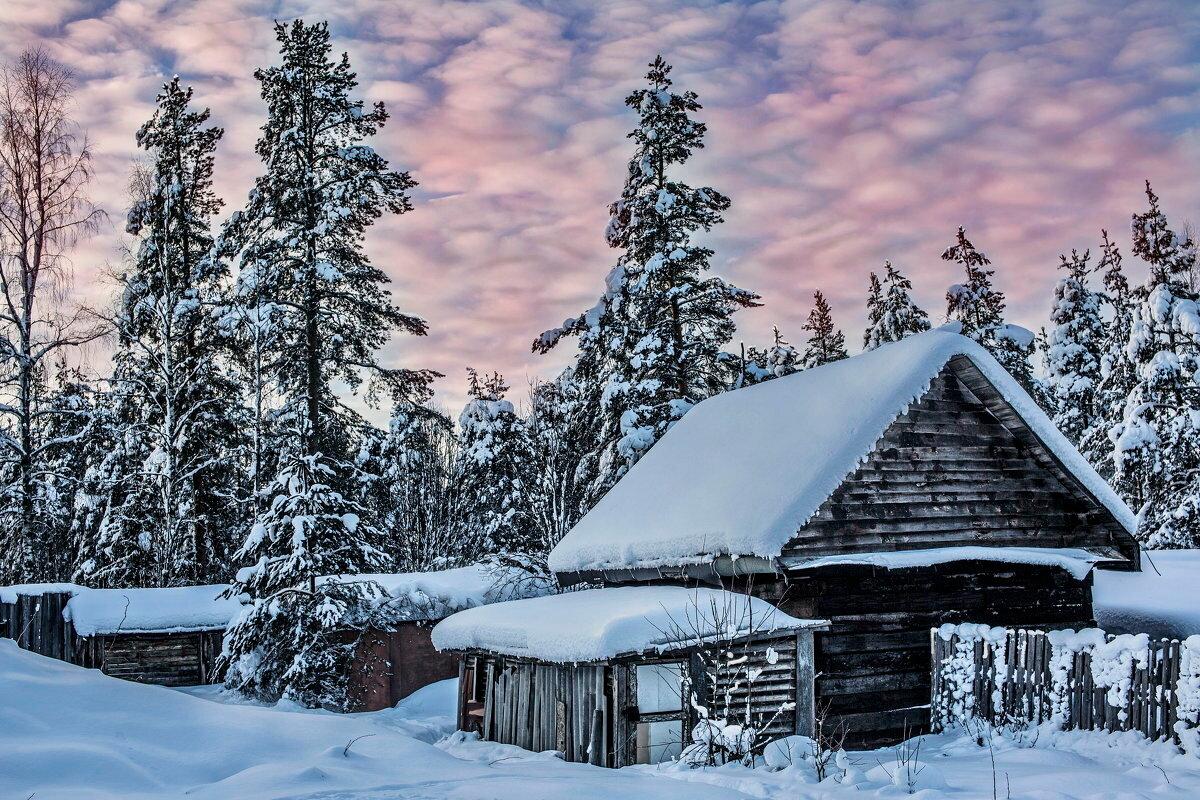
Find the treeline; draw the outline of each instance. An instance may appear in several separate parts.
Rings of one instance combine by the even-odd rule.
[[[491,558],[539,574],[553,545],[692,406],[710,396],[845,358],[848,346],[819,290],[797,348],[776,328],[772,342],[733,351],[735,312],[761,305],[760,296],[710,274],[713,251],[697,240],[721,221],[732,200],[713,187],[683,184],[678,169],[704,146],[697,94],[675,89],[663,58],[652,61],[644,86],[625,98],[633,119],[628,167],[604,237],[617,254],[596,304],[534,339],[533,351],[546,353],[570,337],[578,349],[570,368],[517,398],[502,376],[468,370],[469,402],[455,420],[431,403],[435,372],[384,364],[377,355],[392,333],[426,334],[426,322],[394,306],[384,273],[364,255],[365,233],[380,216],[409,212],[415,179],[392,166],[368,144],[389,119],[384,105],[356,98],[357,80],[346,55],[334,56],[326,24],[276,25],[280,64],[255,71],[267,112],[255,149],[261,168],[244,206],[227,216],[211,182],[221,133],[178,76],[166,84],[135,140],[146,156],[132,176],[127,229],[135,244],[118,274],[120,293],[110,312],[63,311],[68,254],[100,217],[86,199],[91,151],[69,117],[71,85],[67,70],[34,50],[6,67],[0,87],[0,420],[0,583],[61,579],[112,587],[231,582],[248,609],[228,633],[221,665],[229,685],[262,697],[336,707],[343,702],[349,650],[330,632],[377,623],[379,587],[371,582],[318,580],[324,576],[436,568]],[[1095,267],[1088,252],[1063,257],[1048,330],[1037,336],[1005,321],[1005,295],[994,287],[990,261],[960,229],[941,257],[964,276],[946,293],[946,316],[998,358],[1141,515],[1139,535],[1149,546],[1191,546],[1200,497],[1200,398],[1195,377],[1200,356],[1192,242],[1169,228],[1147,184],[1148,210],[1133,216],[1134,253],[1151,271],[1145,285],[1131,288],[1107,233]],[[868,278],[866,350],[930,328],[904,274],[887,262]],[[114,345],[113,374],[93,377],[69,366],[69,352],[104,337]],[[344,402],[350,392],[391,409],[387,427],[376,428]]]

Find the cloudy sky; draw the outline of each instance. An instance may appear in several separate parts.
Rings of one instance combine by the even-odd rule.
[[[218,155],[218,188],[230,212],[240,206],[259,168],[251,149],[264,113],[252,69],[276,62],[271,20],[329,19],[339,49],[348,50],[368,100],[386,100],[393,118],[375,145],[396,165],[420,180],[414,212],[379,223],[370,236],[369,252],[393,280],[398,305],[429,320],[430,337],[394,341],[388,359],[441,371],[440,396],[452,408],[462,401],[465,366],[502,370],[516,387],[561,368],[571,352],[534,356],[528,346],[535,334],[592,304],[616,255],[602,241],[607,205],[619,192],[629,151],[623,136],[633,122],[622,101],[658,51],[674,64],[676,83],[699,92],[710,143],[690,164],[688,179],[716,186],[734,199],[725,224],[711,235],[715,271],[762,294],[766,306],[741,314],[738,335],[750,344],[765,341],[775,323],[796,343],[815,288],[824,290],[852,344],[859,343],[867,273],[888,258],[913,277],[919,300],[937,321],[944,317],[943,291],[959,277],[938,258],[960,224],[992,259],[1013,320],[1034,328],[1044,323],[1059,252],[1097,246],[1101,226],[1109,229],[1127,253],[1129,215],[1142,206],[1142,180],[1151,178],[1173,220],[1200,220],[1200,5],[1188,0],[1135,2],[931,0],[867,3],[827,0],[709,3],[672,0],[589,2],[465,2],[342,0],[335,2],[0,0],[0,57],[40,42],[78,74],[78,117],[94,144],[97,168],[92,194],[114,221],[75,255],[78,294],[91,305],[111,302],[104,268],[119,264],[127,175],[136,155],[132,139],[164,78],[180,74],[227,132]]]

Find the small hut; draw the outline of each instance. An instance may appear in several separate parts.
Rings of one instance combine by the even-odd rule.
[[[0,588],[0,635],[15,639],[22,648],[133,681],[171,686],[203,684],[213,681],[213,667],[227,623],[241,609],[238,601],[219,597],[227,587],[222,585],[142,589],[90,589],[70,584],[31,584]]]
[[[793,619],[761,599],[709,588],[694,589],[675,586],[629,586],[579,591],[476,608],[452,616],[434,629],[433,640],[438,649],[463,655],[459,689],[459,728],[478,731],[484,738],[536,750],[558,750],[568,760],[617,767],[637,763],[655,763],[677,757],[701,718],[719,724],[729,710],[741,721],[748,707],[757,738],[812,733],[812,636],[821,621]]]
[[[830,620],[829,628],[814,634],[816,716],[824,726],[861,745],[889,743],[928,725],[931,684],[930,628],[949,621],[1060,628],[1093,625],[1092,569],[1139,569],[1132,513],[989,352],[947,326],[861,355],[709,399],[691,409],[563,539],[549,557],[561,584],[605,587],[663,585],[718,587],[763,599],[794,618]],[[499,620],[505,605],[489,610]]]
[[[341,576],[322,580],[377,582],[386,594],[378,613],[381,623],[359,637],[351,680],[351,692],[355,710],[370,711],[389,708],[418,689],[437,681],[457,677],[459,670],[458,658],[453,654],[439,652],[431,642],[430,631],[437,622],[457,612],[498,602],[545,595],[552,588],[547,581],[489,565],[477,565],[427,572]]]

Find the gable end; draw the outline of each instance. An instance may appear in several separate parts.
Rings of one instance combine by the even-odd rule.
[[[1122,526],[1053,455],[969,358],[956,355],[940,372],[926,392],[889,426],[863,463],[852,473],[784,547],[780,558],[793,563],[822,556],[973,545],[1022,547],[1085,548],[1136,568],[1138,551],[1135,541]]]

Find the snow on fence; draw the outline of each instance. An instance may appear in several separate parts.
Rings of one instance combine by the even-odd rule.
[[[1043,631],[1010,629],[969,624],[944,625],[931,631],[933,664],[932,723],[934,731],[980,719],[999,725],[1039,725],[1049,723],[1063,729],[1139,731],[1152,740],[1172,738],[1189,752],[1200,755],[1200,635],[1182,640],[1152,640],[1145,634],[1112,636],[1099,629]]]

